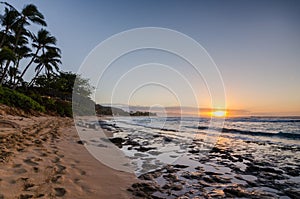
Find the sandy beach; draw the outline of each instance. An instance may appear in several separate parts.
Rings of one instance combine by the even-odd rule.
[[[0,169],[0,198],[132,198],[127,190],[136,180],[134,175],[114,170],[105,166],[91,156],[87,151],[84,146],[78,143],[79,139],[72,119],[45,115],[41,116],[17,116],[14,114],[23,115],[16,111],[9,111],[9,113],[1,107],[0,126],[0,140],[1,146]]]

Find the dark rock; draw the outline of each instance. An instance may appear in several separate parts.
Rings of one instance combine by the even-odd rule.
[[[205,174],[210,176],[215,175],[220,175],[222,174],[218,173],[208,171],[206,172],[205,173]]]
[[[119,137],[115,137],[117,138],[109,138],[110,141],[117,146],[117,147],[122,148],[122,144],[124,141],[124,139]]]
[[[234,155],[235,159],[236,157],[239,162],[243,162],[243,159],[241,155]]]
[[[139,146],[141,145],[137,142],[130,139],[126,140],[123,144],[124,145]]]
[[[187,179],[195,179],[200,180],[202,178],[203,174],[202,172],[184,172],[181,176]]]
[[[162,176],[164,177],[164,178],[172,182],[178,182],[179,180],[176,174],[170,173]]]
[[[144,152],[151,150],[153,150],[157,148],[155,147],[146,147],[140,146],[140,147],[136,149],[137,151]]]
[[[183,189],[183,186],[180,184],[172,184],[171,186],[171,190],[179,191]]]
[[[186,165],[182,165],[176,164],[175,166],[174,164],[174,168],[185,168],[190,167]]]
[[[199,131],[200,130],[205,130],[209,128],[206,126],[198,126]]]
[[[249,163],[248,166],[245,171],[247,173],[258,173],[260,168],[259,167],[254,165],[251,163]]]
[[[88,142],[80,140],[78,141],[77,142],[77,143],[83,145],[87,143]]]
[[[164,142],[171,142],[172,140],[172,138],[166,137],[163,138]]]
[[[168,165],[163,168],[167,170],[165,171],[168,173],[173,173],[179,170],[177,169],[175,169],[172,165]]]
[[[201,151],[198,149],[194,149],[194,148],[190,150],[187,152],[194,154],[199,153]]]
[[[144,180],[151,180],[151,181],[155,179],[156,178],[160,177],[162,174],[162,172],[160,171],[154,171],[152,172],[151,172],[144,174],[140,176],[139,175],[139,179]]]
[[[219,183],[231,183],[231,180],[228,178],[221,177],[219,176],[214,175],[210,177],[216,182]]]
[[[246,191],[238,187],[227,187],[223,190],[227,197],[249,197],[252,195],[250,194]]]
[[[133,195],[140,197],[145,197],[149,196],[153,193],[160,190],[158,185],[156,183],[150,182],[148,183],[143,182],[139,183],[134,183],[132,186],[132,188],[133,192],[132,190]]]
[[[171,184],[168,183],[163,186],[162,185],[162,189],[170,189],[171,188]]]
[[[204,176],[203,179],[205,182],[211,183],[215,183],[215,182],[212,178],[208,176]]]
[[[223,153],[224,151],[217,147],[213,147],[210,152],[213,153]]]

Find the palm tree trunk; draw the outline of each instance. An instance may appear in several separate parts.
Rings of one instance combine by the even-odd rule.
[[[34,55],[23,71],[19,77],[16,83],[14,84],[13,89],[14,90],[15,90],[18,84],[23,77],[26,72],[30,66],[33,62],[35,58],[36,58],[38,53],[40,49],[41,48],[37,48],[37,49]]]
[[[20,57],[17,61],[16,66],[15,64],[16,70],[16,74],[13,79],[12,84],[13,86],[13,88],[16,83],[17,75],[20,61]]]
[[[6,37],[8,33],[8,29],[7,27],[2,38],[2,40],[0,44],[0,48],[2,48],[5,41]]]
[[[22,19],[22,23],[21,23],[17,32],[16,37],[15,45],[13,51],[14,53],[16,49],[20,38],[22,29],[25,22],[25,18],[23,15]]]
[[[39,75],[43,68],[42,66],[37,72],[33,79],[31,81],[28,85],[29,88],[33,83],[34,83],[36,79]]]
[[[2,75],[1,79],[0,80],[0,86],[3,85],[7,71],[8,71],[9,65],[11,61],[9,61],[11,60],[7,61],[3,72]]]

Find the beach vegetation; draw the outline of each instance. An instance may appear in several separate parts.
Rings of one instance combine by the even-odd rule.
[[[61,51],[57,46],[57,39],[46,29],[47,24],[44,16],[35,5],[31,4],[25,5],[22,10],[18,10],[12,5],[6,2],[0,2],[4,7],[2,14],[0,10],[0,95],[1,97],[0,102],[9,106],[21,108],[27,111],[33,110],[61,115],[71,117],[72,115],[72,105],[71,105],[73,86],[76,78],[76,74],[68,72],[61,71]],[[91,93],[87,86],[87,80],[81,79],[78,87],[88,95]],[[38,31],[32,31],[33,29]],[[27,79],[24,79],[25,75]]]

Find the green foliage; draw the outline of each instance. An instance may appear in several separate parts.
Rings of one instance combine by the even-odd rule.
[[[0,63],[3,63],[5,61],[13,61],[13,63],[16,59],[16,57],[13,51],[7,47],[6,46],[0,49]]]
[[[84,97],[89,97],[92,93],[93,87],[90,85],[89,80],[84,78],[79,75],[77,75],[76,79],[73,81],[75,81],[74,84],[73,93],[76,94],[80,95]]]
[[[59,70],[59,66],[61,63],[61,53],[60,49],[56,47],[56,38],[49,33],[46,29],[42,28],[36,33],[31,31],[31,26],[34,24],[40,26],[48,26],[43,15],[34,4],[25,5],[20,11],[8,3],[0,1],[1,9],[4,8],[4,12],[0,14],[0,84],[15,89],[21,85],[31,85],[31,83],[24,83],[23,77],[31,66],[35,64],[35,75],[32,79],[41,74],[45,73],[49,75]],[[9,69],[14,68],[16,72],[12,73]],[[28,63],[25,65],[22,63]]]
[[[80,96],[82,95],[73,94],[73,108],[73,114],[76,115],[80,116],[85,115],[94,115],[95,113],[95,102],[88,97]]]
[[[6,105],[20,108],[26,111],[34,110],[37,111],[45,112],[45,107],[40,105],[40,104],[31,98],[23,94],[13,90],[3,87],[0,86],[0,103],[6,104]]]
[[[59,100],[58,99],[55,103],[56,111],[60,116],[72,117],[72,103],[67,101]]]
[[[87,79],[82,78],[81,76],[71,72],[64,72],[60,71],[58,75],[56,74],[52,74],[48,76],[46,75],[41,75],[36,78],[35,82],[35,86],[39,88],[45,88],[46,90],[50,90],[56,92],[67,93],[72,94],[72,93],[80,95],[84,97],[88,97],[91,95],[93,87],[89,84],[89,80]]]
[[[132,111],[130,112],[125,111],[119,108],[114,107],[104,106],[97,104],[95,106],[96,113],[99,115],[111,115],[128,116],[157,116],[156,113],[146,112],[137,111],[135,112]]]
[[[59,99],[60,98],[52,98],[48,96],[42,96],[36,93],[32,93],[31,92],[30,97],[35,100],[39,103],[43,105],[46,109],[47,112],[57,114],[61,116],[72,117],[72,106],[71,102]]]

